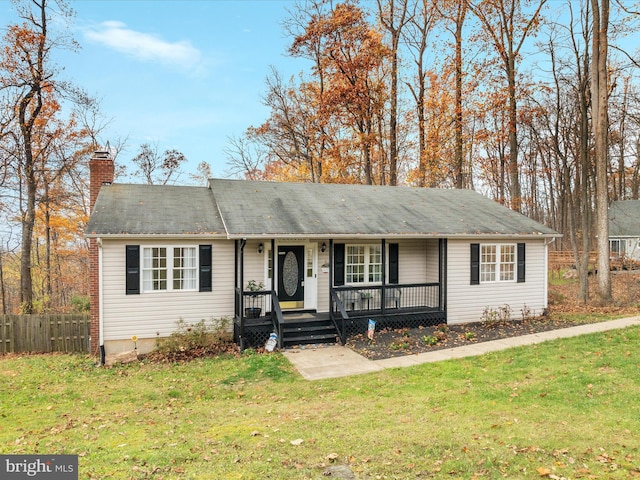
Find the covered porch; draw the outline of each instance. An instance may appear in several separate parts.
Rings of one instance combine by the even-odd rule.
[[[377,330],[389,328],[413,328],[447,323],[446,304],[446,239],[436,239],[433,244],[437,249],[437,266],[436,281],[401,283],[397,244],[389,244],[386,239],[377,239],[382,258],[379,282],[358,284],[343,282],[345,265],[344,244],[338,244],[332,239],[317,241],[324,249],[328,242],[328,276],[327,286],[317,282],[317,288],[327,288],[327,304],[314,309],[290,308],[289,293],[284,293],[285,301],[280,293],[284,288],[283,274],[277,260],[278,250],[276,240],[272,238],[267,261],[268,265],[275,266],[262,290],[247,290],[245,279],[245,258],[253,253],[246,250],[246,239],[236,241],[236,263],[234,338],[242,349],[263,346],[273,331],[277,334],[279,349],[306,343],[332,343],[338,341],[344,344],[349,337],[366,333],[370,319],[375,321]],[[304,284],[304,272],[298,282]]]

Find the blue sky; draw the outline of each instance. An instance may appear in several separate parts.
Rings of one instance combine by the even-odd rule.
[[[214,176],[222,176],[226,168],[224,150],[229,136],[240,136],[249,126],[262,124],[269,112],[261,103],[265,80],[272,64],[287,77],[303,69],[302,62],[285,55],[292,38],[286,38],[281,24],[288,17],[287,8],[293,8],[293,0],[77,0],[69,2],[76,13],[72,32],[82,48],[76,53],[62,52],[56,62],[65,69],[61,75],[87,90],[90,95],[100,99],[102,112],[111,122],[104,138],[127,138],[127,148],[117,159],[123,163],[134,157],[143,143],[157,144],[158,150],[177,149],[187,156],[190,171],[203,160],[211,164]],[[4,27],[14,17],[10,1],[0,0]]]

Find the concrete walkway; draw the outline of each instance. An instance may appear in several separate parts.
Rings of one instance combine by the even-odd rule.
[[[556,339],[572,337],[585,334],[601,332],[628,327],[640,324],[640,316],[596,323],[497,340],[472,344],[466,346],[373,361],[366,358],[346,347],[336,345],[288,349],[283,352],[285,356],[298,370],[303,377],[308,380],[317,380],[369,373],[389,368],[407,367],[420,364],[479,355],[515,347],[534,344]]]

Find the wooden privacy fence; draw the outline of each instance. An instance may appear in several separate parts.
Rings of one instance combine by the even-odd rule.
[[[0,315],[0,354],[10,353],[31,352],[45,353],[50,352],[90,352],[90,316],[86,314],[44,314],[42,315]]]

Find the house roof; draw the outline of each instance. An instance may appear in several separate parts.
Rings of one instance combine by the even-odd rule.
[[[551,237],[560,236],[555,231],[470,190],[432,189],[405,187],[271,182],[221,179],[210,179],[209,188],[115,184],[102,187],[87,228],[87,237],[138,235],[182,235],[193,234],[214,235],[230,238],[372,237],[488,237],[522,236]]]
[[[556,232],[471,190],[433,189],[403,187],[331,184],[293,183],[211,179],[210,184],[228,235],[233,238],[324,236],[328,237],[367,236],[375,237],[386,236],[440,237],[445,236],[559,236]]]
[[[640,200],[626,200],[624,201],[617,201],[612,203],[609,209],[609,237],[625,237],[629,236],[636,237],[640,237]]]
[[[160,236],[196,234],[226,236],[223,223],[214,204],[211,189],[203,187],[116,184],[102,186],[86,229],[87,236],[92,237],[111,235],[156,235]]]

